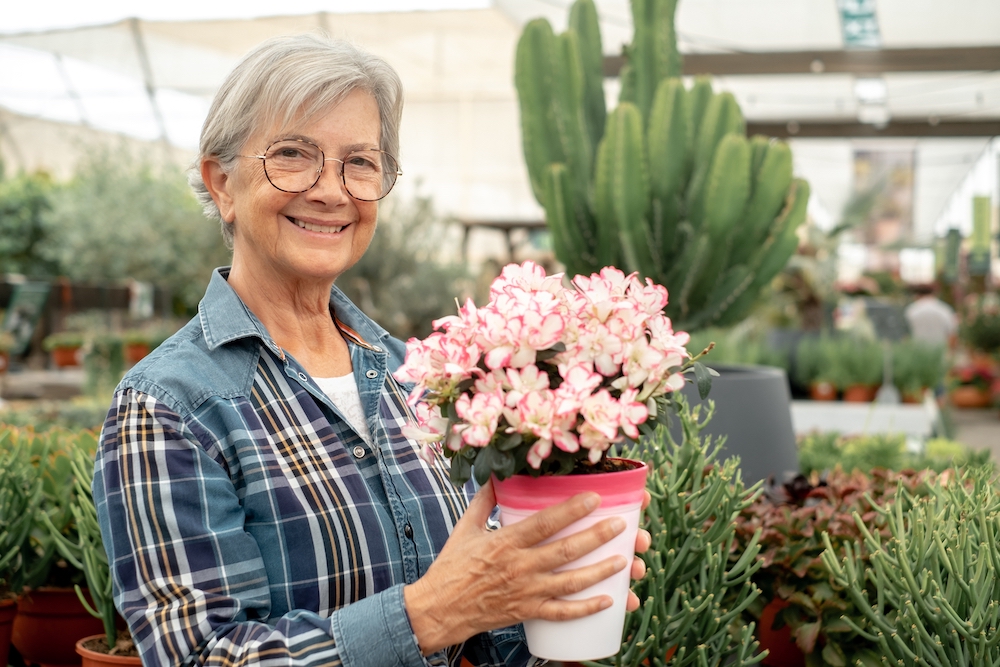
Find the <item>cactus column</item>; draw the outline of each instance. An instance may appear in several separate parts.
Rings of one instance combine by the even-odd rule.
[[[569,30],[557,36],[543,18],[527,23],[518,45],[514,74],[520,102],[523,147],[534,195],[545,209],[556,255],[570,273],[591,273],[611,263],[665,285],[672,293],[666,313],[680,330],[730,324],[744,318],[760,292],[783,267],[797,246],[796,230],[804,219],[809,191],[807,182],[792,177],[791,154],[786,144],[763,137],[746,138],[743,115],[731,93],[715,93],[708,79],[700,78],[688,91],[679,78],[681,64],[674,31],[675,0],[632,0],[634,39],[626,48],[619,105],[606,119],[603,115],[602,50],[593,0],[577,0],[571,8]]]

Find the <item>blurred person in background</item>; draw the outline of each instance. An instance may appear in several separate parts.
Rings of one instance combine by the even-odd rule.
[[[452,486],[444,457],[430,464],[418,457],[419,445],[402,434],[409,415],[407,392],[391,375],[403,361],[405,346],[365,316],[333,283],[363,255],[375,231],[379,203],[401,174],[397,159],[402,93],[398,76],[385,62],[344,42],[302,36],[269,40],[247,55],[222,85],[205,120],[193,185],[210,217],[217,217],[233,251],[232,265],[215,271],[195,319],[130,371],[117,389],[102,432],[93,489],[113,576],[115,604],[127,622],[145,665],[219,664],[378,666],[458,664],[461,655],[477,665],[533,665],[519,623],[527,618],[570,619],[594,613],[612,604],[607,595],[573,601],[560,599],[626,568],[641,578],[643,562],[616,557],[582,569],[553,572],[611,539],[625,527],[612,518],[574,536],[542,543],[597,507],[597,494],[583,494],[509,528],[487,529],[495,501],[490,483],[475,493]],[[648,549],[649,535],[641,530],[636,550]]]
[[[934,284],[916,285],[910,289],[916,297],[905,309],[904,314],[914,340],[947,348],[954,348],[958,327],[957,315],[952,307],[937,297],[937,288]]]

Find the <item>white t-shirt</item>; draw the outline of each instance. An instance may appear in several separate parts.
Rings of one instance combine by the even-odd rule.
[[[359,391],[353,374],[348,374],[344,376],[329,378],[313,378],[317,384],[343,414],[354,429],[364,440],[368,445],[372,447],[372,439],[370,430],[366,420],[360,397]]]

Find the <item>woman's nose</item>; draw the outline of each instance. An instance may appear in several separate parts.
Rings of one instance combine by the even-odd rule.
[[[350,199],[350,194],[346,188],[342,173],[343,164],[338,160],[327,158],[317,182],[306,194],[313,198],[340,202],[343,199]]]

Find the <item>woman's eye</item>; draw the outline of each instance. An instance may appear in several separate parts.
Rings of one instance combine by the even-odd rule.
[[[347,157],[346,164],[356,168],[373,170],[377,169],[377,163],[373,160],[365,156],[357,155]]]

